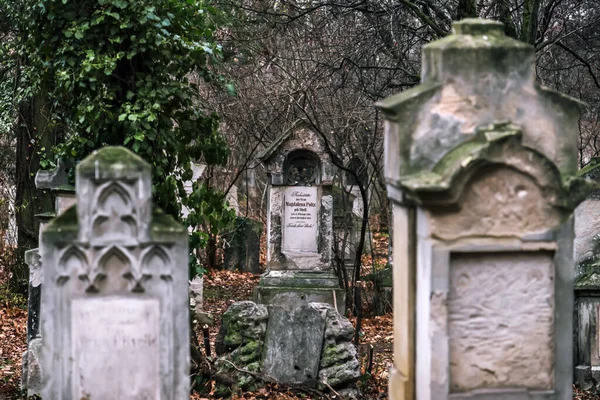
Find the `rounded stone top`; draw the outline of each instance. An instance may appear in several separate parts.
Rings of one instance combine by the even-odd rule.
[[[504,25],[500,22],[491,20],[487,20],[475,18],[469,18],[453,23],[453,33],[459,35],[471,35],[475,36],[492,35],[504,35]]]

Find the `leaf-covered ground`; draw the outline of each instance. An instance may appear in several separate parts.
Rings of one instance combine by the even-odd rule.
[[[0,399],[19,399],[24,398],[19,391],[21,368],[21,356],[25,349],[27,312],[24,307],[24,298],[11,295],[2,289],[0,295]],[[392,361],[392,325],[391,314],[383,316],[363,319],[360,352],[365,378],[359,384],[365,399],[387,398],[387,372]],[[220,325],[220,316],[235,301],[251,299],[253,287],[258,283],[258,276],[253,274],[224,271],[219,271],[205,277],[204,286],[204,309],[215,317],[215,326],[209,327],[211,348],[213,355],[215,339]],[[268,385],[256,392],[243,394],[233,399],[312,399],[324,397],[276,385]],[[367,362],[369,351],[369,346],[373,346],[373,359],[370,376],[367,373]],[[194,400],[212,398],[210,391],[203,395],[195,393],[190,397]],[[5,287],[4,282],[0,282],[0,289]],[[336,398],[335,394],[329,394],[329,398]],[[201,341],[202,333],[198,332]]]

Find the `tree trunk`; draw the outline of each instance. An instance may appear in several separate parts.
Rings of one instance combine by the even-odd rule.
[[[537,34],[538,18],[538,14],[540,2],[539,0],[525,0],[523,7],[523,19],[521,35],[521,40],[527,43],[531,44],[535,44]]]
[[[476,4],[475,0],[459,0],[457,12],[457,21],[465,18],[477,18]]]
[[[26,293],[28,281],[28,267],[24,261],[24,252],[38,246],[38,239],[39,223],[34,216],[39,213],[53,211],[53,199],[50,192],[37,190],[34,181],[36,172],[40,169],[40,158],[39,154],[42,150],[49,151],[54,143],[52,135],[47,128],[46,119],[44,115],[44,96],[38,96],[19,105],[19,116],[17,124],[16,175],[15,173],[16,189],[15,207],[16,211],[16,221],[18,233],[18,255],[16,264],[12,266],[10,285],[12,290],[21,293]]]
[[[510,13],[510,7],[509,0],[499,0],[497,5],[498,7],[498,11],[500,22],[504,23],[505,29],[505,34],[510,37],[517,39],[519,39],[512,19],[512,15]]]

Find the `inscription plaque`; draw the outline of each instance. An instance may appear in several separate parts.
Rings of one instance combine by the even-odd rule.
[[[160,365],[159,340],[160,324],[158,299],[123,297],[109,298],[108,297],[76,299],[72,301],[72,331],[73,399],[114,399],[127,400],[160,399]]]
[[[284,230],[283,235],[284,242],[283,246],[283,250],[305,252],[317,252],[318,226],[317,191],[317,187],[309,187],[296,186],[292,187],[288,187],[285,192]]]

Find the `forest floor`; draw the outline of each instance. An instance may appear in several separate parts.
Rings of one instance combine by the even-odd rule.
[[[0,400],[26,399],[19,389],[21,372],[21,357],[25,348],[27,315],[26,306],[26,299],[22,296],[11,294],[6,288],[7,274],[0,267]],[[362,318],[359,351],[362,376],[358,384],[363,399],[387,399],[387,388],[388,372],[392,362],[392,339],[393,335],[392,314]],[[214,357],[215,341],[221,322],[221,316],[234,301],[251,300],[252,291],[258,282],[259,276],[254,274],[226,271],[215,271],[206,275],[204,281],[203,305],[205,311],[214,316],[215,324],[209,328],[211,353]],[[320,395],[280,385],[267,384],[265,387],[253,392],[244,393],[233,397],[234,400],[245,399],[279,399],[283,400],[298,399],[336,398],[335,394],[328,393]],[[387,250],[387,238],[383,235],[375,235],[373,242],[373,252],[363,258],[364,271],[363,275],[386,264],[384,254]],[[201,392],[194,392],[191,396],[191,400],[213,399],[214,381],[209,381]],[[574,389],[573,400],[600,400],[600,396],[587,393]],[[369,374],[367,359],[371,346],[374,350]],[[198,337],[202,343],[202,332],[198,331]],[[350,317],[351,322],[356,325],[356,318]],[[368,299],[364,308],[368,308]]]
[[[0,268],[0,400],[25,399],[24,394],[19,390],[21,373],[22,355],[26,347],[26,334],[27,306],[25,297],[8,293],[6,272]],[[388,372],[392,362],[392,313],[381,316],[366,317],[362,319],[360,337],[359,352],[362,376],[358,384],[363,399],[387,399],[387,388]],[[258,284],[259,276],[255,274],[226,271],[214,271],[206,274],[204,280],[203,309],[214,317],[215,325],[209,328],[211,353],[214,357],[216,337],[221,325],[221,316],[234,301],[248,300],[252,299],[252,290]],[[244,399],[299,399],[336,398],[335,394],[328,393],[306,392],[280,385],[269,384],[257,391],[234,396],[233,400]],[[387,238],[378,234],[379,240],[374,242],[371,260],[365,257],[363,274],[372,272],[374,266],[385,265],[385,257],[381,254],[387,251]],[[210,394],[214,391],[215,381],[210,381],[205,386],[203,391],[192,393],[191,399],[195,400],[216,398]],[[202,340],[202,332],[198,330],[199,347],[203,349]],[[368,364],[369,352],[373,353],[370,369]],[[365,312],[368,307],[369,296],[365,296]],[[351,322],[356,325],[356,318],[350,317]]]
[[[4,285],[0,285],[0,399],[20,399],[25,398],[19,390],[21,371],[21,356],[25,349],[27,312],[25,298],[7,293]],[[387,398],[387,374],[392,362],[392,315],[388,314],[383,316],[364,318],[362,322],[360,351],[364,376],[359,385],[365,399]],[[206,276],[204,282],[204,310],[215,317],[215,326],[209,327],[212,354],[214,355],[215,339],[221,323],[221,316],[233,302],[251,299],[253,287],[258,283],[258,275],[226,271],[217,271]],[[268,385],[255,393],[246,393],[233,399],[308,399],[316,397],[281,386]],[[366,372],[367,349],[371,344],[375,348],[370,376]],[[206,394],[193,393],[191,398],[196,400],[215,398],[210,395],[211,387]],[[202,339],[202,332],[198,332],[198,337]],[[214,381],[209,384],[214,387]]]

